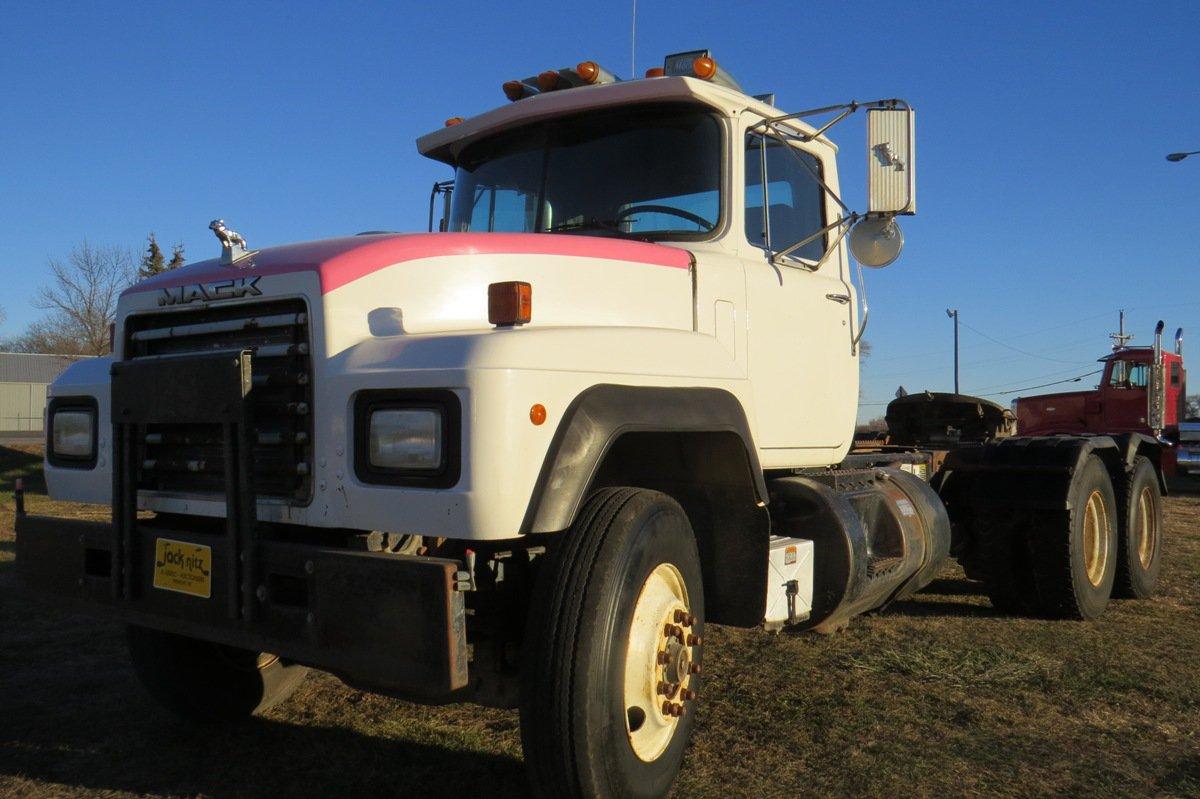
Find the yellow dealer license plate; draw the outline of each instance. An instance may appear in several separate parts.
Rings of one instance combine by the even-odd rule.
[[[156,540],[156,551],[153,584],[155,588],[178,592],[208,599],[211,595],[211,547],[162,538]]]

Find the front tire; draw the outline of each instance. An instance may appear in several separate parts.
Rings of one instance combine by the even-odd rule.
[[[289,697],[300,685],[309,669],[287,662],[274,655],[249,651],[133,625],[127,627],[127,640],[135,671],[146,690],[162,705],[186,720],[199,723],[210,723],[235,721],[266,710]]]
[[[677,775],[691,734],[699,688],[704,611],[700,564],[692,529],[681,507],[665,494],[637,488],[608,488],[591,496],[563,541],[543,565],[532,600],[526,629],[520,717],[525,760],[535,793],[547,797],[659,797],[666,794]]]
[[[1162,540],[1162,494],[1156,471],[1150,461],[1143,456],[1137,456],[1130,470],[1117,486],[1119,511],[1118,557],[1114,596],[1125,598],[1148,598],[1154,595],[1161,564]]]

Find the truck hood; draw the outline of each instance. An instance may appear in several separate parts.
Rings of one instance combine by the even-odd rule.
[[[216,259],[196,263],[136,284],[122,295],[117,322],[132,314],[162,310],[172,312],[245,302],[263,303],[287,297],[303,297],[307,301],[318,351],[330,357],[368,339],[489,329],[488,286],[495,282],[522,281],[532,285],[532,321],[527,327],[620,327],[692,330],[694,325],[693,258],[689,251],[667,245],[580,235],[487,233],[438,233],[434,234],[372,234],[264,248],[228,267]]]
[[[122,296],[140,292],[254,276],[269,276],[300,272],[316,272],[322,293],[327,293],[382,269],[409,261],[434,257],[480,255],[546,255],[605,259],[652,266],[688,269],[692,263],[689,251],[664,245],[619,239],[577,235],[518,233],[416,233],[412,234],[372,234],[334,238],[265,248],[256,251],[233,266],[224,266],[218,258],[200,261],[140,282],[126,290]]]

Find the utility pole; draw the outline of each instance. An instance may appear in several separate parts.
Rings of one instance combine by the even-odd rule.
[[[953,319],[954,325],[953,331],[954,333],[954,393],[958,394],[960,390],[959,379],[959,313],[957,309],[946,309],[947,317]]]
[[[1124,347],[1134,336],[1131,334],[1125,334],[1124,327],[1125,316],[1123,308],[1119,312],[1119,329],[1118,333],[1110,334],[1110,338],[1113,339],[1114,343],[1112,348],[1114,352]]]
[[[1126,334],[1124,328],[1125,314],[1123,308],[1119,312],[1119,331],[1109,335],[1113,342],[1112,350],[1115,353],[1122,349],[1134,336],[1131,334]],[[1126,371],[1126,363],[1123,361],[1118,361],[1115,365],[1115,369],[1113,377],[1119,382],[1124,383],[1128,378]]]

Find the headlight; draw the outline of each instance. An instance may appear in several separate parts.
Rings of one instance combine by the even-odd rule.
[[[94,404],[78,399],[56,398],[50,403],[48,410],[48,427],[49,459],[52,464],[79,468],[94,465],[97,453],[96,442],[97,419]]]
[[[461,473],[462,425],[462,406],[456,392],[446,389],[376,389],[360,391],[354,399],[354,467],[357,478],[366,484],[428,488],[448,488],[457,485]]]
[[[369,424],[369,462],[372,467],[382,469],[414,471],[437,470],[442,464],[443,443],[442,438],[442,418],[440,410],[424,408],[395,408],[374,410],[371,414]]]

